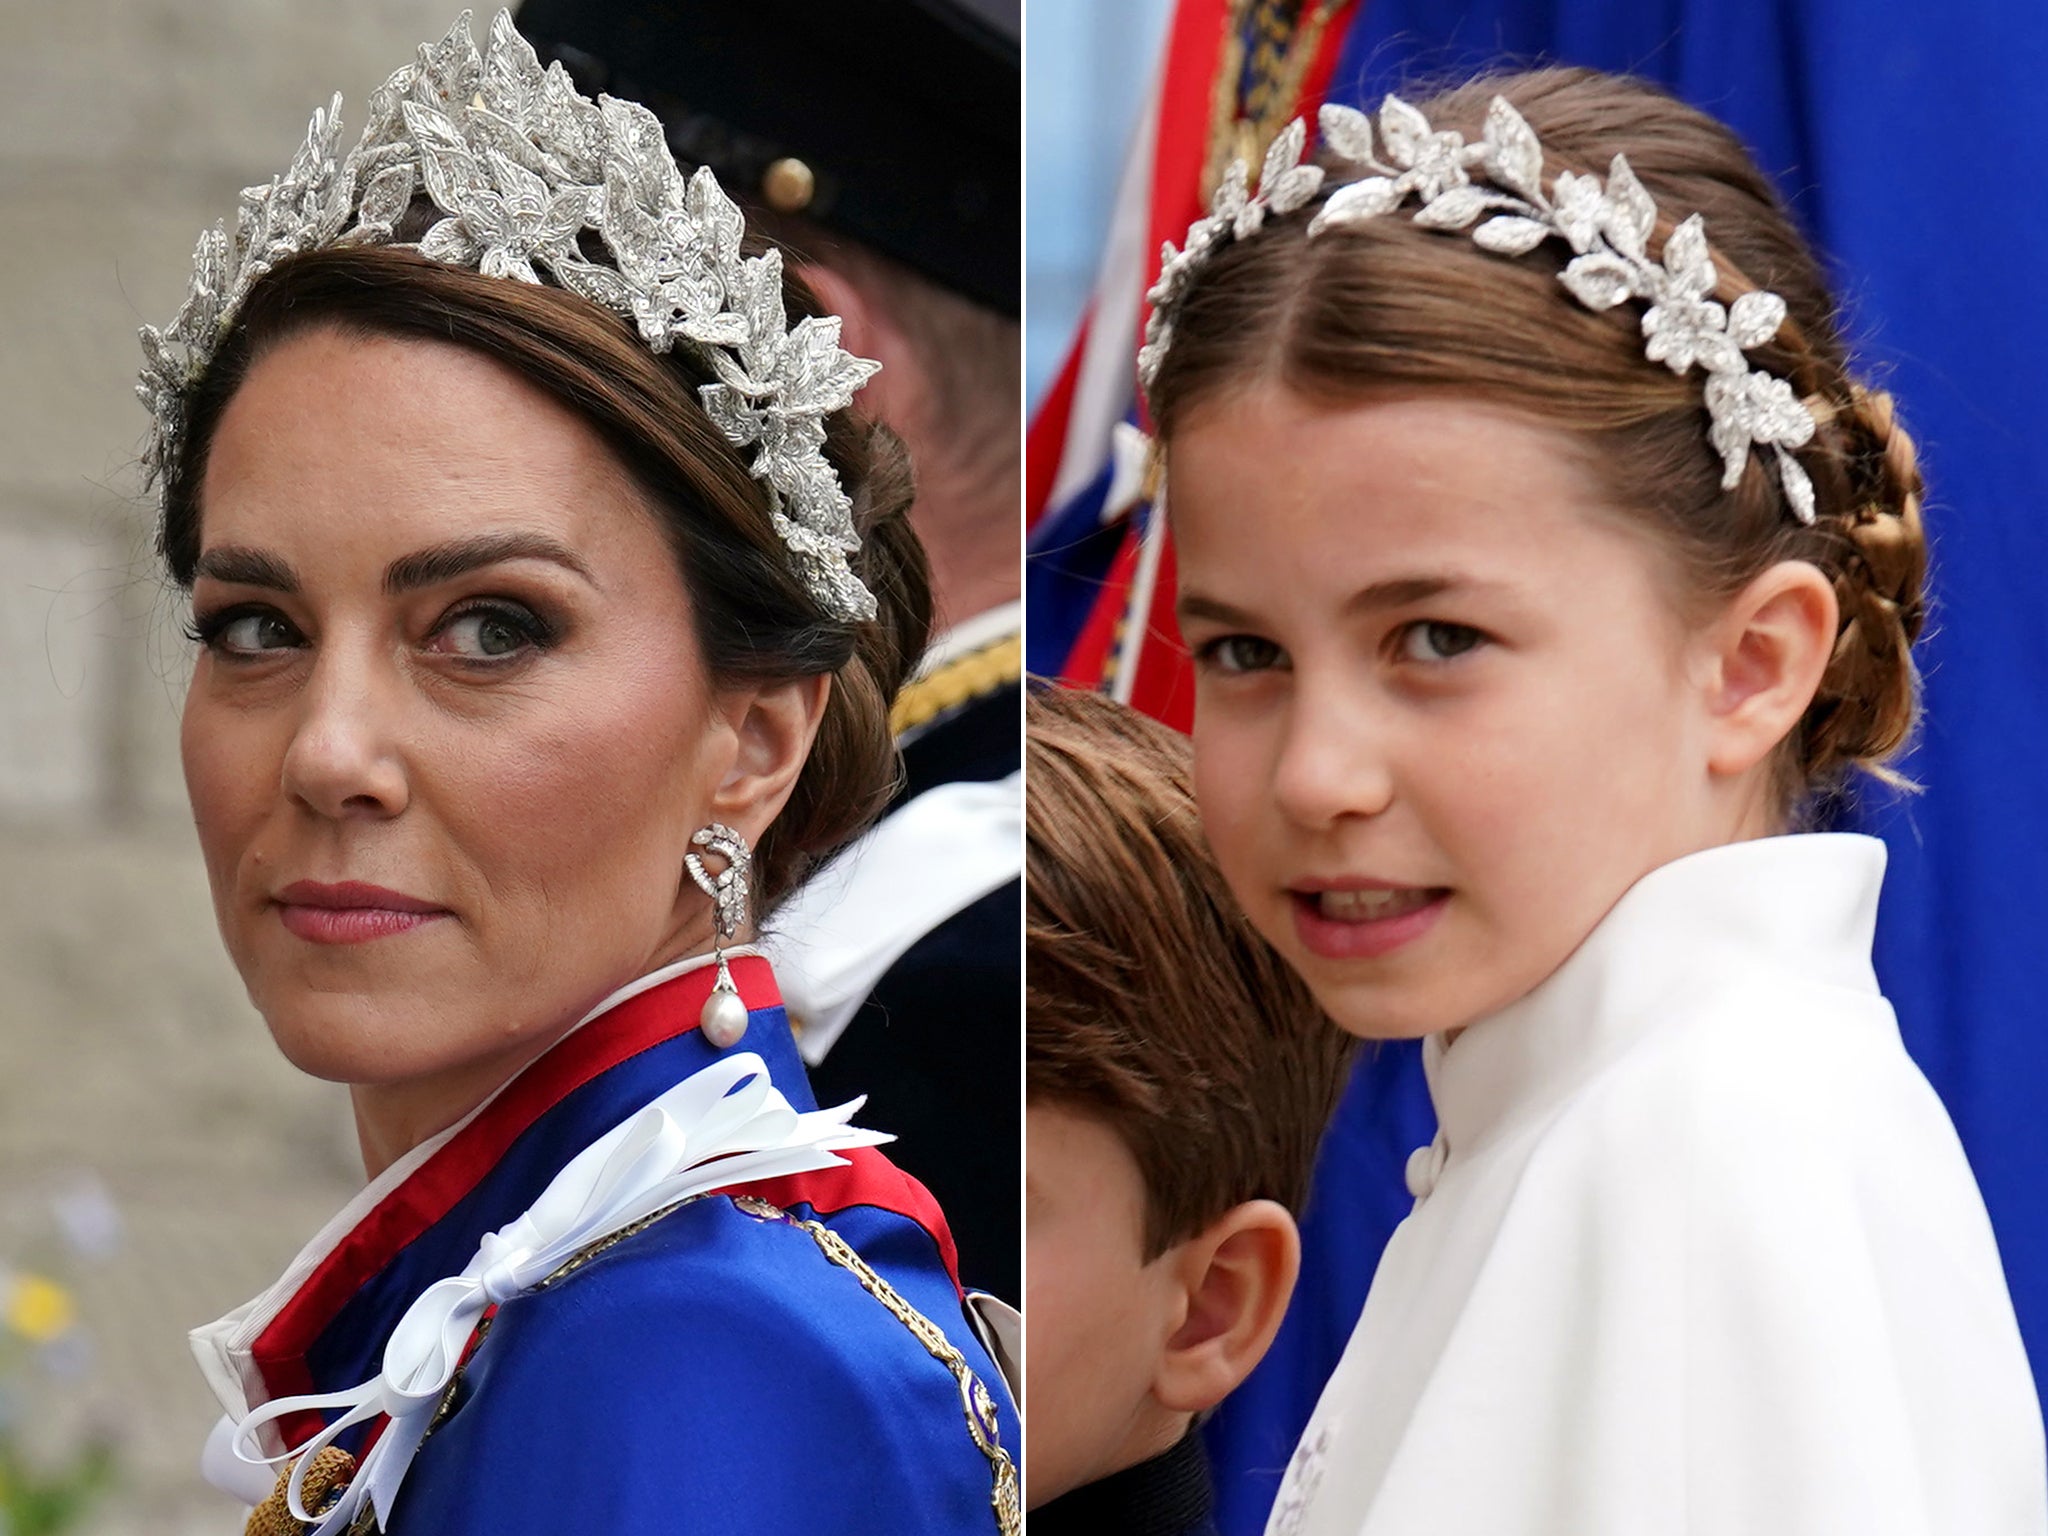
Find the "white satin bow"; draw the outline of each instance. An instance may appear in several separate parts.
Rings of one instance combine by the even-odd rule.
[[[485,1238],[463,1273],[430,1285],[407,1310],[386,1345],[380,1375],[346,1391],[281,1398],[257,1408],[234,1425],[230,1446],[237,1460],[259,1466],[299,1457],[287,1486],[292,1517],[316,1524],[312,1536],[334,1536],[354,1518],[366,1498],[373,1501],[380,1529],[385,1527],[398,1489],[484,1309],[533,1288],[579,1250],[681,1200],[737,1184],[840,1165],[834,1151],[883,1143],[893,1138],[849,1125],[863,1099],[833,1109],[799,1113],[773,1085],[759,1055],[737,1052],[697,1072],[586,1149],[558,1173],[528,1212]],[[323,1519],[302,1507],[303,1479],[314,1454],[350,1428],[383,1414],[391,1421],[361,1462],[344,1495]],[[343,1414],[319,1434],[276,1455],[262,1456],[258,1436],[262,1428],[293,1412],[344,1409]]]

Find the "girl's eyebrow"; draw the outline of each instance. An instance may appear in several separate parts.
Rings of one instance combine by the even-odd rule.
[[[1517,590],[1512,581],[1458,571],[1449,571],[1432,574],[1391,578],[1370,585],[1353,594],[1342,607],[1346,615],[1402,609],[1448,595],[1514,596]]]
[[[1499,591],[1507,584],[1458,573],[1444,573],[1390,578],[1369,585],[1349,596],[1342,608],[1347,615],[1403,608],[1457,591]],[[1176,603],[1176,615],[1184,622],[1195,618],[1229,626],[1255,625],[1257,616],[1199,592],[1184,592]]]
[[[1191,620],[1201,619],[1225,626],[1247,626],[1256,622],[1253,616],[1228,604],[1201,594],[1183,590],[1176,599],[1175,611],[1177,620],[1184,626]]]
[[[1393,578],[1372,584],[1353,594],[1343,605],[1343,612],[1350,614],[1400,608],[1431,599],[1472,583],[1457,575],[1440,574]]]

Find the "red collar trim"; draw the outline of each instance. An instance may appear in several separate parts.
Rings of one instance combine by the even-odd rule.
[[[523,1072],[355,1224],[320,1261],[253,1342],[249,1353],[269,1398],[308,1393],[316,1388],[305,1363],[306,1353],[349,1300],[407,1246],[449,1213],[495,1166],[522,1133],[575,1090],[648,1048],[691,1031],[717,974],[707,965],[628,998],[605,1011],[603,1029],[578,1028]],[[956,1246],[938,1204],[922,1184],[893,1164],[879,1148],[857,1148],[843,1154],[847,1165],[755,1184],[747,1191],[783,1207],[806,1205],[823,1218],[861,1205],[886,1210],[911,1220],[931,1237],[956,1291],[960,1291]],[[779,1007],[783,1001],[767,960],[743,955],[729,962],[733,980],[750,1011]],[[318,1416],[306,1415],[279,1425],[296,1441],[319,1429]]]
[[[534,1062],[362,1219],[329,1252],[256,1339],[251,1353],[274,1395],[311,1391],[302,1356],[352,1296],[408,1245],[441,1219],[480,1182],[524,1131],[577,1088],[650,1047],[696,1028],[696,1018],[716,979],[716,967],[705,966],[631,997],[605,1012],[603,1028],[580,1027]],[[749,1010],[780,1006],[782,999],[767,960],[743,956],[730,962],[732,978]]]

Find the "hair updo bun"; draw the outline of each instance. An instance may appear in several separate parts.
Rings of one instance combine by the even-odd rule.
[[[1342,402],[1393,389],[1440,390],[1485,400],[1585,438],[1611,499],[1653,526],[1699,593],[1727,597],[1779,560],[1808,561],[1831,580],[1841,623],[1826,673],[1804,718],[1779,751],[1778,776],[1787,813],[1859,770],[1893,780],[1885,765],[1912,731],[1918,686],[1909,650],[1923,628],[1926,554],[1916,451],[1889,398],[1852,378],[1835,305],[1816,257],[1771,185],[1730,129],[1651,85],[1586,69],[1544,69],[1482,78],[1415,104],[1433,127],[1480,139],[1491,98],[1507,97],[1542,141],[1546,186],[1562,171],[1603,176],[1619,150],[1657,206],[1651,258],[1689,214],[1703,217],[1723,305],[1760,288],[1784,298],[1788,318],[1772,342],[1748,350],[1751,362],[1788,381],[1819,423],[1813,440],[1795,454],[1815,485],[1816,522],[1798,522],[1764,453],[1754,453],[1734,489],[1722,490],[1722,460],[1710,441],[1701,380],[1646,358],[1638,305],[1596,313],[1577,304],[1557,279],[1567,254],[1556,240],[1510,258],[1391,215],[1305,238],[1305,227],[1333,190],[1365,172],[1339,172],[1308,204],[1213,252],[1192,275],[1173,312],[1173,340],[1149,393],[1161,439],[1169,440],[1192,406],[1266,380],[1319,400]]]
[[[200,549],[200,501],[207,455],[222,414],[259,356],[288,337],[314,327],[451,342],[491,357],[558,401],[602,436],[634,477],[674,548],[708,670],[718,681],[775,681],[829,674],[832,685],[815,741],[784,808],[753,851],[758,916],[884,809],[901,771],[888,719],[890,706],[927,644],[933,614],[926,557],[908,519],[913,483],[906,450],[893,432],[845,410],[827,418],[824,452],[850,499],[861,546],[848,562],[878,603],[873,621],[848,620],[826,613],[798,577],[746,460],[703,411],[697,390],[714,376],[682,348],[656,355],[621,316],[557,287],[483,276],[392,246],[317,249],[281,262],[254,285],[186,404],[185,429],[165,481],[158,545],[173,580],[189,589]],[[791,320],[822,312],[806,284],[786,273],[784,304]]]

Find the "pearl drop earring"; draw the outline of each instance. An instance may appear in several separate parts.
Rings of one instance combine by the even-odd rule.
[[[748,1027],[748,1011],[733,984],[724,950],[747,920],[751,851],[743,836],[730,827],[714,822],[694,833],[692,843],[727,861],[714,878],[696,852],[685,853],[685,866],[692,879],[713,901],[714,947],[717,975],[713,990],[705,1002],[699,1021],[704,1036],[717,1048],[726,1049],[740,1041]]]

